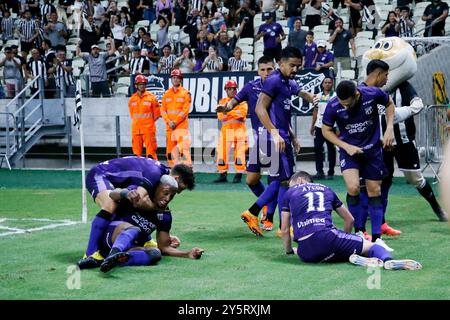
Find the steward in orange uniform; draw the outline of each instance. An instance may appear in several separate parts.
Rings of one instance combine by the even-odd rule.
[[[155,124],[156,120],[160,118],[160,106],[155,95],[150,92],[146,91],[147,78],[142,75],[137,75],[135,79],[135,85],[138,91],[130,97],[129,104],[129,108],[132,125],[132,147],[133,153],[137,156],[142,156],[143,146],[144,144],[146,148],[146,157],[150,156],[157,161],[156,149],[157,151],[156,128]]]
[[[179,69],[174,69],[171,73],[172,88],[168,89],[164,94],[162,100],[161,114],[163,119],[166,123],[166,152],[169,168],[180,162],[191,166],[192,164],[190,148],[191,143],[188,125],[188,115],[191,103],[191,96],[188,90],[187,90],[181,86],[182,74]]]
[[[216,183],[227,182],[227,176],[229,157],[231,147],[234,146],[234,163],[237,175],[233,178],[233,183],[240,183],[242,178],[242,174],[246,169],[246,160],[247,140],[245,122],[248,109],[247,103],[243,102],[234,107],[232,110],[226,113],[220,112],[217,113],[218,119],[222,122],[222,126],[217,151],[217,167],[220,174],[219,178],[215,181]],[[223,98],[219,101],[219,105],[224,105],[232,99],[236,95],[237,87],[237,83],[230,79],[225,86],[225,90],[227,93],[227,97]]]

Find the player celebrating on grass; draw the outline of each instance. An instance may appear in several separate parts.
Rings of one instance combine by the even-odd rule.
[[[289,183],[290,187],[283,198],[282,207],[282,237],[286,254],[294,254],[290,233],[290,226],[292,222],[294,233],[293,240],[298,243],[297,254],[302,261],[315,263],[320,262],[330,262],[349,261],[354,264],[364,266],[376,266],[394,270],[417,270],[422,268],[420,263],[411,259],[397,260],[392,260],[392,256],[383,246],[366,240],[355,234],[351,234],[354,219],[351,214],[331,189],[324,185],[313,183],[311,177],[308,173],[301,171],[292,176]],[[344,231],[336,229],[332,221],[332,213],[334,209],[344,221]]]
[[[295,166],[294,153],[298,154],[300,150],[300,145],[290,125],[291,117],[291,99],[292,95],[297,95],[313,103],[314,95],[302,90],[294,79],[302,64],[302,56],[301,51],[293,47],[286,47],[281,51],[280,68],[276,71],[269,75],[264,83],[256,105],[256,113],[265,129],[267,145],[260,148],[265,151],[268,159],[270,159],[269,173],[270,177],[270,183],[254,204],[241,215],[242,220],[246,223],[251,231],[258,236],[263,236],[262,232],[259,226],[259,220],[258,216],[262,207],[277,199],[280,214],[280,202],[287,188],[287,182],[292,174]]]
[[[127,188],[136,192],[127,193],[127,198],[137,209],[144,210],[151,210],[153,209],[146,196],[154,190],[163,175],[169,174],[177,180],[179,194],[186,188],[190,190],[194,189],[195,181],[193,171],[189,166],[182,164],[177,165],[169,171],[168,167],[153,159],[136,157],[126,157],[109,160],[101,163],[91,169],[86,178],[86,185],[95,202],[99,205],[101,209],[97,215],[93,218],[88,245],[85,255],[78,263],[79,267],[93,265],[94,267],[100,264],[103,258],[97,251],[100,238],[104,233],[112,219],[114,213],[117,208],[117,204],[110,196],[110,192],[116,188]]]
[[[125,189],[118,189],[111,191],[110,196],[112,199],[119,203],[116,213],[114,221],[109,224],[107,231],[102,237],[100,248],[100,254],[107,256],[100,266],[101,272],[107,272],[118,265],[123,266],[133,266],[152,265],[157,263],[161,258],[161,254],[170,256],[187,257],[194,259],[200,259],[204,249],[195,247],[187,251],[176,249],[180,245],[180,241],[176,236],[171,236],[169,232],[172,224],[172,216],[170,211],[167,206],[174,197],[178,190],[178,182],[171,176],[167,175],[163,175],[152,196],[148,196],[147,201],[153,210],[140,211],[136,210],[128,199],[128,194],[137,191]],[[157,245],[152,239],[151,234],[156,230],[157,232]]]
[[[216,110],[221,111],[228,112],[242,102],[247,102],[253,133],[254,143],[249,154],[249,159],[246,170],[246,182],[252,192],[258,197],[264,192],[265,187],[261,181],[261,169],[269,164],[261,162],[261,156],[265,149],[261,151],[261,145],[267,145],[264,133],[264,127],[260,121],[256,113],[256,104],[265,80],[275,69],[272,57],[262,56],[258,61],[258,74],[260,78],[249,82],[224,106],[218,106]],[[266,206],[263,214],[266,216],[262,218],[263,230],[270,231],[273,227],[273,217],[277,204],[276,198],[270,204]]]
[[[394,138],[393,133],[394,103],[387,93],[377,87],[358,87],[351,81],[346,80],[340,82],[336,89],[337,96],[328,102],[323,118],[322,133],[325,138],[339,147],[341,169],[347,189],[347,204],[355,220],[360,220],[362,210],[359,196],[360,190],[360,176],[365,179],[368,196],[368,210],[371,218],[372,228],[372,241],[389,248],[381,238],[381,227],[383,215],[383,207],[381,195],[381,181],[385,173],[385,167],[383,162],[382,147],[391,148]],[[383,147],[380,142],[381,136],[378,103],[386,107],[386,129],[383,139]],[[340,132],[339,138],[333,130],[336,121]]]

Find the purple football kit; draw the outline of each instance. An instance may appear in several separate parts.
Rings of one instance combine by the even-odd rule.
[[[117,158],[103,162],[92,168],[89,172],[86,178],[86,186],[94,200],[99,193],[105,190],[112,190],[116,188],[127,188],[131,190],[135,189],[140,185],[148,190],[154,188],[159,182],[162,175],[170,173],[170,169],[166,166],[158,161],[148,158],[131,156],[129,157]]]
[[[339,148],[341,172],[350,169],[358,169],[361,177],[371,180],[381,180],[385,172],[385,167],[383,161],[380,127],[380,123],[378,109],[378,104],[385,105],[389,102],[389,95],[379,88],[373,87],[358,87],[357,89],[360,93],[360,97],[355,106],[351,109],[346,109],[339,101],[337,97],[330,100],[323,116],[323,124],[333,127],[336,122],[340,132],[340,139],[350,144],[361,148],[364,153],[351,156],[343,149]]]
[[[282,204],[282,211],[290,212],[294,235],[293,238],[298,244],[298,248],[297,253],[301,260],[307,262],[324,262],[347,261],[352,253],[361,254],[363,246],[363,239],[357,235],[349,234],[337,229],[333,224],[332,219],[332,211],[342,206],[342,203],[334,192],[327,186],[315,183],[309,183],[295,185],[288,190],[284,196]]]

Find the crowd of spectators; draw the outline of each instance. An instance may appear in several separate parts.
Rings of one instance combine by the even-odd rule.
[[[412,36],[414,32],[421,31],[423,36],[441,36],[445,34],[445,23],[448,12],[448,4],[442,0],[434,0],[423,7],[423,16],[413,16],[413,10],[420,1],[398,0],[390,6],[395,10],[380,13],[382,22],[375,27],[365,23],[363,17],[370,15],[375,0],[229,0],[122,0],[118,2],[110,0],[5,0],[0,2],[0,68],[3,67],[2,80],[3,93],[12,98],[25,83],[40,75],[44,81],[46,98],[56,97],[59,89],[65,87],[68,94],[73,94],[73,78],[86,69],[97,95],[110,96],[110,89],[121,75],[170,73],[173,68],[180,68],[183,73],[252,70],[254,61],[263,54],[278,60],[280,48],[290,45],[301,49],[305,56],[304,67],[328,72],[339,61],[344,70],[352,68],[351,58],[356,56],[355,38],[362,29],[374,31],[374,36]],[[78,56],[89,64],[72,66]],[[254,41],[240,48],[240,41],[243,37]],[[257,45],[260,39],[262,43],[260,51]],[[102,62],[97,61],[97,50]],[[102,85],[95,84],[99,78]]]

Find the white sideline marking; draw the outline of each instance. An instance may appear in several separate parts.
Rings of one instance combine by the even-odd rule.
[[[50,222],[50,224],[39,227],[33,228],[24,229],[4,226],[0,225],[0,229],[7,230],[9,231],[0,233],[0,237],[9,235],[29,233],[39,231],[50,229],[54,229],[59,227],[66,226],[75,225],[81,222],[69,220],[55,220],[43,218],[23,218],[19,219],[15,218],[0,218],[0,224],[6,221],[31,221],[46,222]]]

